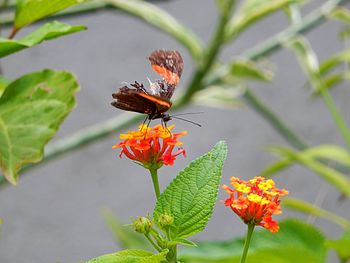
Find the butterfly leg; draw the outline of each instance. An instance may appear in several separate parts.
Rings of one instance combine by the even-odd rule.
[[[146,137],[150,123],[152,119],[148,117],[147,117],[149,120],[146,127],[146,133],[145,131],[144,139],[146,139]],[[146,118],[145,122],[147,120]]]

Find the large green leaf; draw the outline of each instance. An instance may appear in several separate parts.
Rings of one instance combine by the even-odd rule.
[[[280,223],[280,231],[276,234],[272,234],[264,229],[253,234],[251,243],[246,261],[246,263],[324,263],[326,257],[325,238],[316,228],[299,221],[289,219]],[[192,263],[196,262],[207,263],[236,263],[240,262],[240,258],[243,250],[244,238],[227,241],[206,241],[198,242],[198,248],[187,247],[182,249],[179,254],[179,258],[186,263]],[[233,226],[226,226],[228,229]]]
[[[17,40],[11,39],[0,38],[0,58],[30,47],[38,44],[46,40],[48,40],[69,34],[84,30],[87,28],[81,25],[76,26],[72,26],[61,22],[54,21],[46,24],[42,26],[38,29],[30,34],[22,38]]]
[[[104,255],[94,259],[92,259],[86,262],[87,263],[159,263],[165,260],[166,255],[168,251],[165,251],[158,254],[154,254],[150,252],[142,250],[135,250],[132,249],[128,250],[124,250],[116,253]]]
[[[257,21],[269,15],[274,12],[279,10],[293,3],[300,2],[302,0],[272,0],[274,1],[268,0],[246,0],[242,1],[242,5],[238,8],[230,22],[227,28],[226,39],[229,40]]]
[[[17,0],[15,19],[15,28],[19,29],[29,24],[42,18],[50,15],[60,11],[76,4],[84,2],[84,0]]]
[[[216,202],[223,164],[227,154],[227,147],[225,142],[222,141],[217,143],[215,147],[209,152],[191,163],[182,171],[179,174],[160,196],[157,202],[154,212],[154,218],[156,223],[161,214],[168,214],[174,218],[174,222],[170,229],[170,234],[172,239],[179,238],[186,238],[202,231],[205,227],[211,215]]]
[[[39,162],[42,158],[45,144],[54,136],[63,120],[75,105],[75,94],[79,88],[78,84],[75,78],[71,73],[49,70],[39,72],[26,75],[16,80],[9,85],[0,99],[0,167],[7,180],[13,184],[16,184],[18,179],[18,172],[25,164]]]
[[[339,257],[341,261],[345,263],[350,261],[347,260],[350,260],[350,231],[348,231],[338,240],[327,240],[326,245],[330,248],[335,250]]]
[[[177,40],[186,47],[195,60],[200,61],[202,54],[202,45],[196,35],[187,28],[182,25],[173,17],[166,12],[154,5],[153,4],[138,0],[106,0],[107,2],[116,7],[135,16],[136,17],[145,21],[162,31],[164,31]]]

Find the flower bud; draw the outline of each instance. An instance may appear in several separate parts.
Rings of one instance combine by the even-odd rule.
[[[158,224],[161,229],[166,229],[173,224],[174,220],[175,219],[171,216],[167,214],[161,214],[158,219]]]
[[[151,229],[153,224],[151,220],[149,218],[145,217],[139,217],[133,222],[133,226],[134,226],[136,232],[144,234],[148,234],[149,233]]]

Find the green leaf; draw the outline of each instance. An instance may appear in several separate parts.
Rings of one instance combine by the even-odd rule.
[[[227,27],[226,38],[228,41],[240,33],[248,27],[259,20],[293,3],[302,2],[299,0],[272,0],[274,1],[268,0],[245,0],[237,11],[236,11]]]
[[[319,71],[319,63],[317,57],[310,44],[304,37],[300,36],[299,36],[288,42],[287,46],[291,47],[295,52],[298,57],[299,61],[305,72],[310,78],[311,81],[313,85],[313,81],[318,81],[319,75],[318,77]],[[319,84],[317,84],[315,88],[317,88]]]
[[[349,63],[350,61],[350,49],[347,49],[329,58],[322,62],[319,68],[319,71],[321,75],[324,75],[337,66],[345,62]]]
[[[2,95],[6,88],[10,82],[10,81],[6,79],[2,76],[0,76],[0,99]]]
[[[271,177],[277,173],[289,167],[294,164],[295,161],[291,158],[283,158],[283,159],[272,164],[264,168],[259,174],[262,176],[267,177]]]
[[[348,178],[339,172],[324,164],[315,159],[306,152],[298,152],[288,148],[284,147],[279,147],[271,147],[270,150],[275,153],[279,155],[283,158],[289,158],[308,168],[313,171],[332,185],[348,196],[350,196],[350,182]]]
[[[246,263],[312,263],[324,263],[326,258],[325,238],[317,228],[299,221],[298,220],[285,220],[280,223],[280,231],[274,235],[265,230],[257,231],[253,235],[247,258]],[[184,247],[180,252],[179,259],[187,263],[201,262],[210,263],[236,263],[240,262],[240,258],[243,250],[244,238],[227,241],[206,241],[198,242],[198,248]]]
[[[153,4],[138,0],[106,0],[106,2],[122,10],[131,14],[157,28],[162,31],[167,33],[181,43],[189,52],[196,61],[199,61],[202,57],[202,45],[201,43],[195,34],[181,24],[173,17],[166,12],[154,5]]]
[[[164,251],[158,254],[154,254],[150,252],[142,250],[137,250],[132,249],[128,250],[124,250],[116,253],[104,255],[94,259],[92,259],[86,262],[87,263],[159,263],[165,259],[168,252],[167,250]]]
[[[335,145],[319,145],[321,146],[316,146],[308,149],[304,151],[306,155],[307,155],[313,158],[320,158],[335,161],[344,165],[349,166],[350,166],[350,156],[349,152],[342,148]]]
[[[86,27],[81,25],[73,26],[55,21],[46,24],[42,26],[38,29],[30,34],[18,40],[0,38],[0,58],[4,57],[18,51],[31,47],[40,43],[44,41],[81,31],[86,29]]]
[[[113,235],[114,240],[119,244],[122,249],[131,249],[129,248],[139,249],[152,250],[153,248],[144,235],[135,232],[135,230],[128,227],[121,223],[119,219],[115,216],[113,214],[109,209],[105,208],[103,211],[103,215],[106,223]]]
[[[72,73],[49,70],[28,74],[16,80],[9,85],[0,99],[0,166],[6,179],[13,184],[16,184],[18,179],[18,172],[25,164],[39,162],[42,158],[45,144],[54,136],[63,120],[75,105],[75,94],[79,89],[78,83]]]
[[[222,171],[223,164],[227,154],[227,147],[225,142],[222,141],[217,143],[213,149],[209,152],[191,163],[182,171],[179,174],[160,196],[157,202],[154,212],[154,221],[158,223],[158,219],[161,214],[168,214],[174,218],[174,222],[169,231],[172,239],[179,238],[186,238],[202,231],[205,227],[212,214],[217,197]]]
[[[14,24],[17,29],[21,28],[33,22],[45,17],[77,4],[85,1],[83,0],[17,0],[15,19]]]
[[[181,245],[193,247],[197,247],[197,245],[193,242],[187,239],[180,238],[176,238],[169,242],[170,247],[171,246],[180,244]]]
[[[347,231],[342,237],[341,239],[337,240],[327,240],[326,242],[326,246],[330,248],[335,250],[339,257],[341,261],[342,262],[347,263],[350,258],[350,231]]]
[[[242,86],[241,83],[237,83],[237,85],[229,85],[211,86],[197,92],[196,93],[193,98],[194,102],[201,105],[214,107],[219,108],[238,108],[242,106],[242,102],[239,100],[244,93],[247,87]]]
[[[262,81],[271,81],[273,76],[273,72],[271,71],[263,70],[259,68],[256,62],[248,60],[241,59],[237,59],[230,64],[230,74],[234,77],[245,79],[248,79]]]
[[[334,8],[332,12],[330,12],[328,16],[331,18],[338,20],[345,23],[346,24],[350,24],[350,11],[344,7],[337,6],[339,7]]]
[[[333,222],[346,229],[350,229],[350,221],[340,216],[317,206],[313,204],[308,203],[302,200],[287,197],[283,199],[282,206],[292,210],[322,218],[323,218],[332,222]]]

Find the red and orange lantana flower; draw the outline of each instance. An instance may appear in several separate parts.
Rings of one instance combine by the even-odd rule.
[[[183,131],[179,133],[171,133],[171,131],[176,125],[165,127],[158,125],[152,128],[145,125],[141,125],[139,131],[130,131],[125,134],[121,134],[120,137],[123,141],[113,146],[112,148],[121,148],[120,158],[123,154],[130,159],[135,161],[147,168],[151,168],[152,167],[157,169],[163,165],[173,165],[177,156],[181,154],[186,156],[185,150],[181,147],[183,142],[177,141],[178,138],[187,134],[187,131]],[[173,150],[177,147],[176,151]]]
[[[229,198],[224,201],[225,205],[230,207],[246,224],[259,225],[269,230],[270,232],[275,233],[279,231],[278,222],[272,219],[272,215],[282,213],[280,205],[280,197],[288,195],[288,190],[276,188],[273,180],[269,179],[267,180],[263,177],[258,176],[248,181],[245,181],[235,177],[231,177],[231,184],[234,189],[232,189],[224,184],[223,187],[230,196]]]

